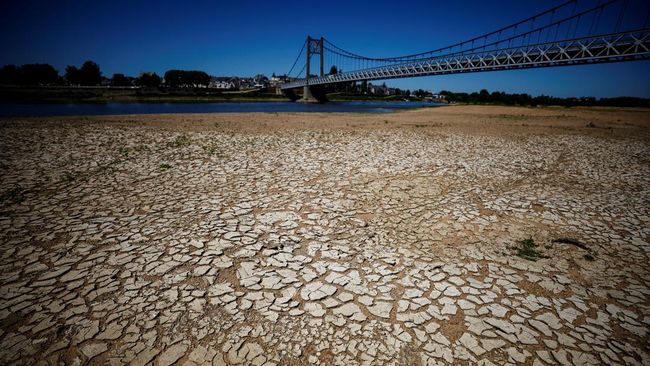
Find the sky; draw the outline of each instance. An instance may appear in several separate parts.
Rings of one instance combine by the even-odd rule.
[[[202,70],[217,76],[252,76],[258,74],[284,74],[289,70],[307,36],[324,37],[344,49],[368,56],[381,57],[409,54],[434,49],[465,40],[512,23],[561,3],[561,0],[407,1],[335,1],[253,1],[249,0],[161,1],[124,0],[104,1],[61,0],[55,1],[22,0],[4,2],[0,16],[0,64],[50,63],[62,73],[67,65],[79,65],[89,59],[97,62],[106,77],[118,72],[133,76],[145,71],[153,71],[162,75],[167,69],[187,69]],[[482,89],[537,95],[610,97],[617,96],[650,97],[650,61],[423,77],[387,81],[388,85],[405,89],[448,90],[459,92],[470,92]]]

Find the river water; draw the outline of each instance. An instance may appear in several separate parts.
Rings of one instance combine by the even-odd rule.
[[[310,104],[290,102],[226,102],[204,103],[108,103],[94,104],[88,103],[34,104],[22,104],[0,103],[0,117],[59,116],[94,115],[162,114],[171,113],[227,113],[250,112],[331,112],[376,113],[384,113],[407,109],[439,106],[439,103],[418,102],[352,101],[332,102],[321,104]]]

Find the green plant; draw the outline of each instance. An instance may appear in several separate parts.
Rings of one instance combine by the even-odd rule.
[[[587,253],[583,255],[583,258],[588,261],[594,261],[595,259],[595,258],[592,254],[588,253]]]
[[[166,163],[162,163],[162,165],[161,163],[159,167],[160,169],[160,170],[164,171],[170,169],[171,169],[172,166],[171,165]]]
[[[167,143],[168,148],[169,147],[176,148],[180,148],[185,147],[190,145],[191,141],[188,137],[184,135],[179,135],[181,136],[178,136],[173,140]]]
[[[75,175],[74,175],[70,172],[66,171],[64,172],[63,173],[63,181],[67,182],[71,182],[75,180]]]
[[[118,150],[120,154],[121,155],[126,158],[129,154],[129,148],[125,147],[120,147]]]
[[[143,151],[147,152],[151,150],[150,149],[149,146],[143,144],[135,147],[134,150],[138,152],[143,152]]]
[[[220,155],[218,147],[214,144],[210,144],[212,145],[203,145],[202,147],[208,154],[209,155]]]
[[[516,255],[527,260],[536,261],[541,258],[548,258],[536,249],[537,245],[531,237],[529,238],[517,241],[518,246],[512,247],[516,251]]]

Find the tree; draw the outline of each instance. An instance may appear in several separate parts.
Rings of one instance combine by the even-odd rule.
[[[94,62],[89,60],[85,62],[82,66],[80,70],[80,84],[89,86],[94,85],[99,85],[102,81],[100,67]]]
[[[68,82],[69,83],[75,85],[80,85],[81,83],[81,75],[80,71],[76,66],[68,65],[65,70],[65,78]]]
[[[111,81],[111,85],[114,86],[120,87],[125,86],[131,86],[132,84],[130,80],[123,74],[119,73],[115,74],[114,74]]]
[[[169,70],[164,75],[165,84],[166,84],[172,87],[191,87],[206,86],[210,83],[210,78],[208,74],[202,71]]]
[[[20,72],[18,68],[14,65],[4,65],[0,70],[0,85],[15,85],[19,84]]]
[[[334,65],[332,65],[329,72],[329,75],[336,75],[338,72],[338,70],[336,66]]]
[[[423,90],[423,89],[419,89],[414,92],[415,97],[422,98],[426,96],[426,91]]]
[[[143,86],[146,87],[159,87],[161,83],[161,78],[154,72],[155,73],[147,72],[143,72],[136,81],[137,85]]]
[[[55,68],[48,64],[25,64],[20,67],[19,74],[19,83],[26,85],[47,85],[57,83],[59,79],[58,71]]]
[[[478,101],[482,103],[486,103],[490,101],[490,94],[486,89],[482,89],[479,91],[478,100]]]

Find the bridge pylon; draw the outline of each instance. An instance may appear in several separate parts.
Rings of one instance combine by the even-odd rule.
[[[324,77],[324,38],[322,37],[318,39],[308,36],[306,42],[307,42],[306,53],[306,74],[305,84],[303,88],[303,98],[299,101],[309,103],[317,103],[326,101],[324,93],[313,93],[309,82],[311,70],[311,56],[315,54],[319,54],[319,77]]]

